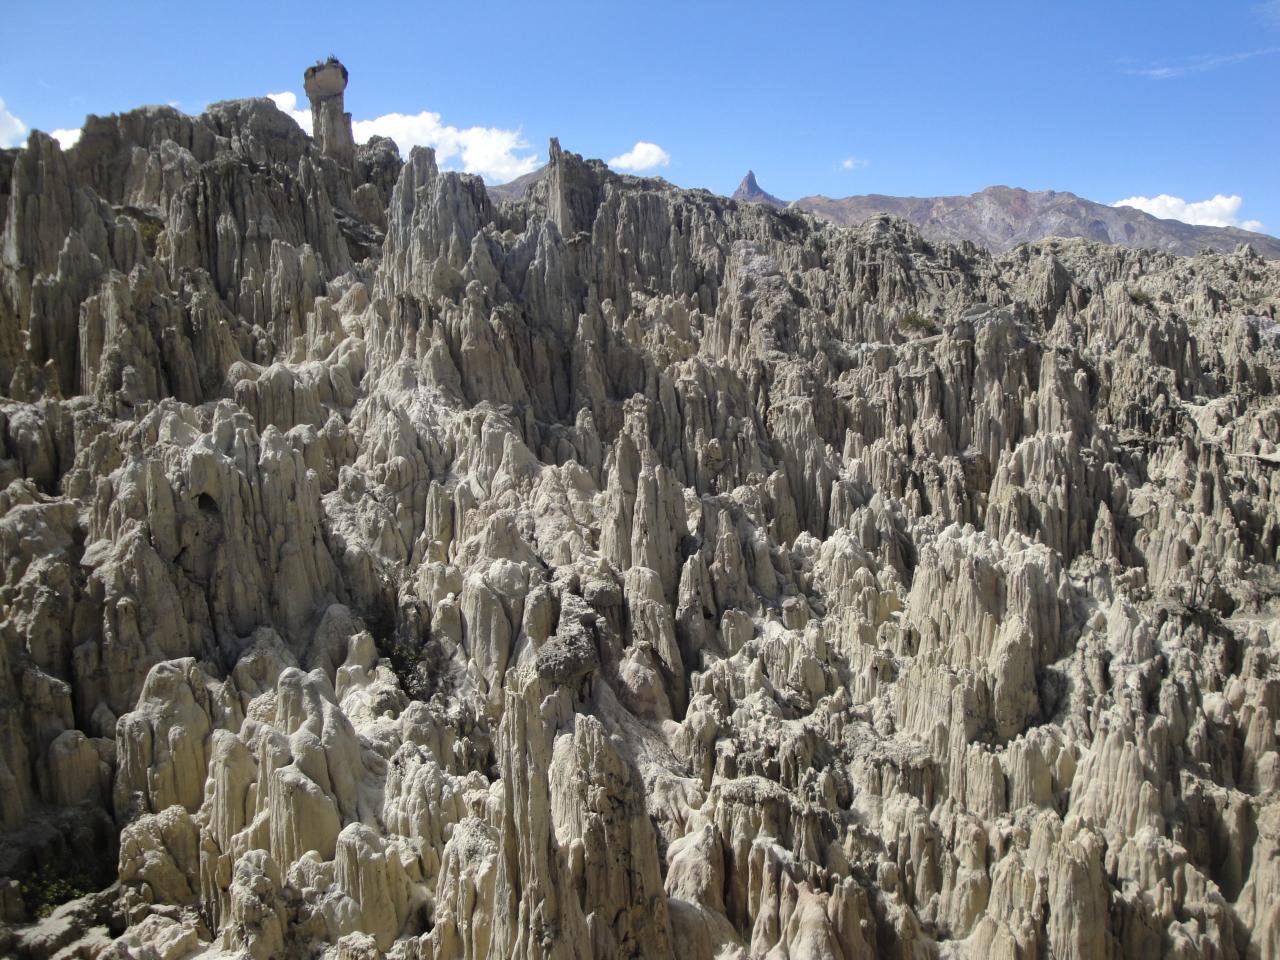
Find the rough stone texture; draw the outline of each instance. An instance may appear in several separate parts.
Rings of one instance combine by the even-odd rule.
[[[163,107],[92,121],[70,152],[38,133],[12,159],[0,237],[0,831],[0,953],[34,957],[762,958],[1271,957],[1280,954],[1280,573],[1280,267],[1247,250],[1185,258],[1072,240],[1025,245],[999,256],[928,242],[906,222],[880,217],[849,231],[798,213],[624,177],[551,144],[551,169],[514,200],[380,140],[335,155],[327,128],[312,142],[268,101],[235,101],[193,119]],[[100,893],[71,900],[37,922],[20,882],[92,868]]]

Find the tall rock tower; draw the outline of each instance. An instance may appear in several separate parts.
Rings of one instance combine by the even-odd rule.
[[[350,114],[344,111],[344,93],[348,80],[348,70],[333,56],[308,68],[304,74],[304,90],[310,102],[313,121],[313,134],[323,154],[332,158],[346,169],[354,168],[354,144]]]

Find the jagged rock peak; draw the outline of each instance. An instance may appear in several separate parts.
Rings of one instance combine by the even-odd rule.
[[[783,206],[784,202],[763,190],[760,186],[753,171],[749,169],[732,196],[732,199],[747,202],[760,202],[775,206]]]

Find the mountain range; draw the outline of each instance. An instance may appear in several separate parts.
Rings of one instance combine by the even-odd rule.
[[[788,203],[762,190],[753,172],[749,170],[732,197],[737,200],[798,208],[844,226],[855,226],[876,215],[891,214],[913,223],[929,240],[951,242],[969,241],[1000,253],[1021,244],[1051,237],[1076,237],[1135,248],[1154,249],[1189,256],[1205,249],[1226,253],[1247,242],[1265,258],[1280,258],[1280,239],[1238,228],[1202,226],[1156,217],[1135,208],[1110,206],[1061,191],[1031,191],[1005,186],[992,186],[968,196],[896,197],[876,194],[833,198],[813,194]]]
[[[750,169],[731,196],[735,200],[803,210],[842,226],[856,226],[875,216],[890,214],[914,224],[931,242],[970,243],[1001,253],[1022,244],[1052,237],[1079,238],[1138,249],[1153,249],[1189,257],[1205,249],[1228,253],[1247,243],[1262,257],[1280,260],[1280,238],[1237,228],[1195,225],[1172,219],[1159,218],[1138,209],[1095,202],[1066,191],[1032,191],[997,184],[970,195],[927,197],[901,197],[873,194],[834,198],[816,194],[788,202],[764,190]],[[487,187],[489,194],[499,200],[517,200],[545,175],[545,166],[506,184]]]

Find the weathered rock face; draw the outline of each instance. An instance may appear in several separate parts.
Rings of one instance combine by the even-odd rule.
[[[345,72],[328,66],[311,77],[318,140],[310,141],[267,100],[219,104],[195,119],[164,108],[91,121],[72,151],[37,133],[7,164],[0,238],[0,831],[0,953],[33,956],[469,957],[1263,957],[1280,955],[1280,607],[1280,267],[1248,251],[1181,258],[1066,240],[1020,247],[999,257],[929,243],[902,221],[878,218],[851,232],[797,214],[615,174],[551,144],[551,169],[521,199],[494,200],[476,178],[439,171],[429,150],[401,160],[387,140],[344,151],[336,127]],[[107,888],[29,924],[53,876]]]

